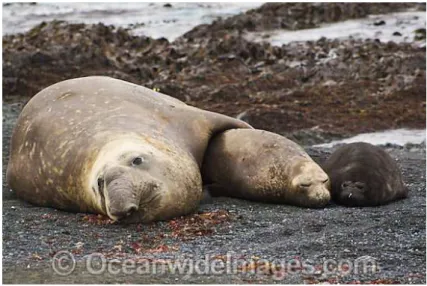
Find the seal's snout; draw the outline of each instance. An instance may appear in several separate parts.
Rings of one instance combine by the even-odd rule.
[[[338,203],[349,206],[362,206],[364,201],[366,200],[364,194],[360,192],[354,191],[356,192],[342,192],[338,197],[336,200]]]
[[[318,207],[322,207],[328,204],[331,198],[330,192],[329,191],[326,187],[322,186],[320,186],[315,189],[310,197],[310,198],[313,202],[313,205]]]
[[[342,190],[345,191],[357,191],[362,192],[364,191],[366,186],[364,183],[360,182],[344,181],[341,185]]]
[[[138,209],[137,205],[132,203],[133,204],[129,204],[120,209],[111,209],[110,212],[111,215],[119,219],[121,219],[129,216],[136,212]]]
[[[107,212],[110,218],[117,220],[121,220],[130,216],[139,210],[139,198],[138,193],[135,188],[134,181],[131,173],[126,172],[126,168],[118,167],[113,167],[105,170],[105,193],[106,201],[105,201]]]
[[[341,190],[337,199],[340,203],[345,205],[352,206],[357,206],[362,205],[364,200],[365,200],[365,195],[367,188],[366,184],[362,182],[344,181],[341,185]]]
[[[311,208],[318,208],[326,206],[329,202],[331,198],[330,192],[328,188],[326,186],[319,184],[314,184],[307,188],[302,188],[300,193],[302,197],[301,196],[301,200],[300,205]]]

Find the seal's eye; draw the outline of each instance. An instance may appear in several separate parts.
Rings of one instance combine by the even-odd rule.
[[[300,187],[305,188],[307,188],[311,186],[311,183],[302,183],[301,182]]]
[[[144,161],[145,160],[141,157],[135,157],[137,158],[133,159],[132,164],[133,166],[137,166],[142,164]]]
[[[330,179],[326,179],[321,183],[327,183],[329,180]]]

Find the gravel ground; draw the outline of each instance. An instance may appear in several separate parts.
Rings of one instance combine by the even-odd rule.
[[[391,155],[397,159],[402,169],[405,180],[411,190],[409,198],[386,206],[371,208],[344,208],[332,204],[323,209],[309,209],[280,205],[263,204],[228,198],[210,198],[200,208],[197,214],[167,222],[162,222],[146,225],[127,225],[113,224],[108,220],[92,215],[68,213],[52,209],[35,207],[16,199],[7,186],[3,184],[3,283],[10,283],[314,283],[319,282],[342,283],[425,283],[426,258],[425,253],[425,189],[425,145],[408,148],[388,148]],[[203,263],[195,274],[167,272],[162,272],[162,266],[169,261],[185,265],[186,258],[219,263],[236,262],[236,271],[222,274],[205,274]],[[105,271],[101,274],[90,274],[86,264],[91,253],[100,253],[110,262],[116,259],[144,267],[157,265],[157,274],[147,274],[153,268],[146,268],[133,274],[122,270],[117,274]],[[8,148],[12,127],[23,104],[3,104],[3,171],[7,164]],[[54,273],[52,266],[53,256],[62,250],[70,251],[76,259],[76,267],[70,275],[62,276]],[[367,273],[355,272],[354,267],[328,270],[323,268],[326,262],[332,260],[337,263],[347,260],[355,265],[367,256],[375,262],[375,268],[369,268]],[[309,154],[320,163],[327,157],[331,150],[308,148]],[[282,267],[272,267],[273,263],[282,263]],[[111,264],[118,270],[117,264]]]

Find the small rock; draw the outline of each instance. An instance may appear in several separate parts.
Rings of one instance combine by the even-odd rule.
[[[374,22],[374,26],[379,26],[384,25],[387,23],[383,20],[379,20],[379,21]]]
[[[76,244],[75,242],[75,247],[78,249],[82,248],[84,244],[83,242],[77,242]]]
[[[419,29],[418,29],[414,31],[415,35],[415,40],[421,40],[426,38],[426,30],[425,28],[421,28]]]
[[[163,7],[170,8],[172,8],[172,5],[169,3],[167,3],[163,5]]]
[[[393,33],[393,36],[402,36],[402,34],[401,33],[396,31],[396,32]]]
[[[323,85],[324,86],[333,86],[337,85],[337,82],[333,80],[328,80],[324,82]]]

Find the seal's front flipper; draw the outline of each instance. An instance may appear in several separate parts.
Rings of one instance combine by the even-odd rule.
[[[203,191],[202,198],[200,202],[200,204],[209,204],[213,202],[212,197],[209,191],[209,186],[207,185],[203,185]]]

